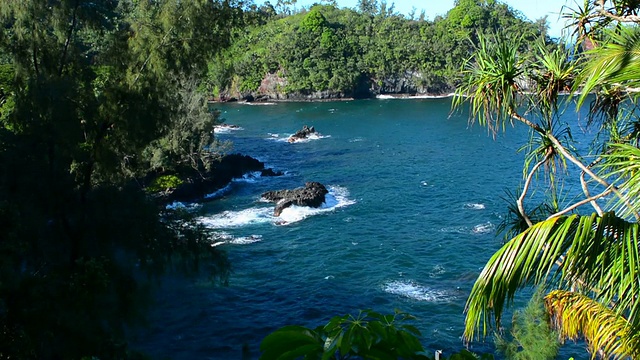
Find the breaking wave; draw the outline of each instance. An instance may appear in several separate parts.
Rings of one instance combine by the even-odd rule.
[[[411,280],[401,281],[396,280],[385,283],[383,287],[384,291],[388,293],[397,295],[414,300],[432,302],[448,302],[457,298],[455,295],[445,290],[439,290],[417,284],[417,283]]]
[[[466,209],[478,210],[482,210],[485,209],[485,205],[481,203],[468,203],[464,205],[465,210]]]
[[[235,125],[221,124],[223,125],[218,125],[214,126],[214,133],[219,134],[224,134],[229,133],[233,131],[237,131],[244,130],[244,128]]]
[[[265,224],[282,225],[298,222],[308,217],[325,213],[330,212],[336,209],[354,204],[354,200],[349,199],[349,193],[346,188],[338,186],[327,186],[329,192],[325,197],[325,201],[319,208],[315,208],[300,206],[292,206],[284,209],[279,217],[273,216],[273,206],[267,206],[262,205],[247,209],[235,211],[227,211],[199,218],[200,223],[210,228],[215,229],[236,228],[245,226]]]

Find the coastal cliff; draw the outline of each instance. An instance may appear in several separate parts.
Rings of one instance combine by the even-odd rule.
[[[215,101],[316,101],[374,97],[380,95],[440,95],[450,93],[461,84],[464,64],[478,44],[479,35],[489,37],[499,28],[505,36],[522,38],[527,47],[546,35],[544,24],[526,20],[506,5],[494,2],[461,1],[445,15],[428,21],[424,16],[405,16],[382,4],[370,9],[356,9],[340,8],[334,5],[318,5],[289,14],[277,14],[265,5],[250,19],[252,23],[235,36],[230,47],[210,61],[204,86],[209,92],[209,98]]]
[[[447,84],[441,84],[437,87],[428,87],[423,84],[424,75],[417,71],[406,71],[401,74],[393,75],[380,80],[368,78],[362,73],[357,87],[351,91],[347,92],[328,89],[315,91],[301,91],[287,92],[289,81],[284,73],[266,73],[259,86],[255,91],[242,91],[237,87],[229,88],[219,93],[217,97],[211,99],[216,102],[239,101],[257,102],[266,101],[323,101],[357,99],[372,98],[381,95],[398,95],[413,96],[430,95],[437,96],[452,93],[455,88]]]

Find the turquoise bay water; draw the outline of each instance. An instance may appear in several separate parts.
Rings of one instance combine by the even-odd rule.
[[[283,103],[259,106],[224,104],[219,107],[228,124],[240,125],[241,129],[217,134],[218,138],[234,142],[234,151],[255,157],[287,175],[273,178],[247,178],[235,182],[198,210],[203,223],[216,230],[234,268],[227,287],[208,287],[181,280],[168,284],[151,317],[151,327],[137,338],[138,348],[156,357],[179,359],[240,359],[243,345],[250,350],[250,358],[258,358],[260,340],[276,328],[293,323],[316,328],[331,317],[369,308],[386,314],[398,309],[415,315],[426,347],[450,352],[461,350],[465,300],[482,266],[502,243],[494,231],[505,211],[504,190],[517,188],[522,175],[523,155],[516,150],[528,139],[524,127],[509,128],[494,140],[483,127],[467,125],[466,113],[449,117],[450,99],[426,99],[422,100],[371,100],[325,103]],[[325,208],[316,210],[301,208],[286,209],[281,219],[272,217],[273,205],[259,201],[261,192],[303,186],[306,181],[319,181],[331,189]],[[304,125],[313,126],[322,135],[309,141],[291,144],[285,139]],[[491,339],[484,343],[471,343],[471,350],[492,351]]]

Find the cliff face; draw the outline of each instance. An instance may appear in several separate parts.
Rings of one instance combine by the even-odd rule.
[[[300,92],[286,92],[288,81],[283,72],[273,73],[267,73],[262,80],[257,90],[248,92],[240,92],[233,86],[220,97],[221,101],[237,100],[254,101],[267,101],[271,100],[282,101],[312,101],[369,98],[384,94],[397,95],[401,94],[416,95],[438,95],[451,92],[453,89],[447,85],[427,86],[424,75],[416,71],[406,71],[400,74],[379,79],[373,79],[363,74],[355,88],[348,93],[331,90]]]

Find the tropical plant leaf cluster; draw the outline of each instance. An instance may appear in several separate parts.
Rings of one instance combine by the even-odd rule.
[[[574,22],[576,46],[549,47],[541,44],[535,54],[520,53],[518,40],[499,35],[488,39],[481,36],[476,52],[464,65],[466,80],[456,93],[455,107],[469,106],[470,119],[495,132],[509,125],[521,124],[529,128],[531,137],[523,149],[526,153],[521,190],[512,197],[510,224],[502,228],[508,233],[508,241],[490,259],[479,276],[468,299],[465,336],[467,340],[486,335],[493,326],[500,326],[503,313],[513,302],[518,291],[531,286],[539,286],[546,290],[545,307],[551,324],[562,339],[584,339],[593,358],[639,358],[640,351],[640,320],[637,300],[640,295],[638,222],[640,218],[638,204],[638,131],[640,120],[637,112],[639,76],[638,71],[638,3],[634,1],[585,1],[583,5],[566,9],[564,15]],[[577,130],[578,120],[569,124],[561,120],[567,109],[578,109],[589,105],[589,115],[583,125],[595,127],[598,135],[588,152],[577,152],[571,133]],[[580,185],[580,197],[570,196],[564,185],[569,182]],[[547,193],[549,200],[541,200],[536,191]]]
[[[426,360],[434,358],[427,355],[420,341],[421,333],[417,328],[409,323],[414,317],[397,310],[392,314],[382,314],[369,310],[359,312],[358,316],[350,315],[332,317],[326,325],[312,329],[301,326],[285,326],[275,331],[264,338],[261,344],[261,360],[310,359],[422,359]],[[478,355],[464,350],[449,357],[443,355],[441,359],[459,360],[494,359],[491,355]]]

